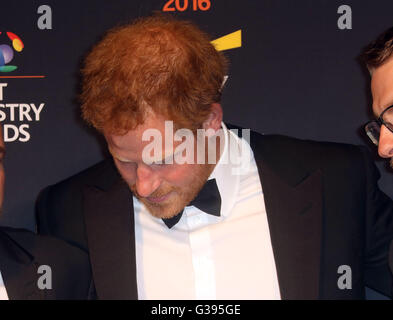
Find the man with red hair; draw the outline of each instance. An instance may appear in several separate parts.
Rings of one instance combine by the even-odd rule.
[[[392,287],[392,276],[388,267],[388,249],[393,236],[393,202],[377,188],[378,173],[365,150],[349,145],[304,141],[282,136],[265,136],[245,130],[236,130],[222,122],[223,110],[220,101],[227,65],[226,58],[211,45],[209,37],[192,23],[161,16],[137,19],[134,23],[110,30],[88,55],[83,69],[82,112],[84,119],[104,135],[111,157],[77,175],[44,190],[37,205],[39,231],[44,234],[51,234],[71,242],[89,251],[97,297],[103,299],[362,299],[366,284],[390,296]]]

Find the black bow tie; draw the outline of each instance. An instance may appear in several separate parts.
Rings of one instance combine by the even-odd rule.
[[[221,202],[221,197],[217,185],[215,178],[207,181],[197,196],[188,206],[194,206],[203,211],[211,215],[220,216]],[[167,219],[162,219],[169,229],[170,228],[177,224],[182,216],[184,210],[183,210],[175,216],[171,218]]]

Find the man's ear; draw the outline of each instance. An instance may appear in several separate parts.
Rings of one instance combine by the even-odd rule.
[[[203,129],[205,130],[212,129],[215,131],[219,130],[221,128],[221,124],[223,117],[223,113],[221,105],[218,103],[215,103],[211,104],[211,109],[210,113],[208,117],[204,122],[203,125]]]

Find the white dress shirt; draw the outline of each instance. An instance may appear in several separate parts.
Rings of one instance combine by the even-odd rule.
[[[5,286],[1,273],[0,271],[0,300],[9,300],[7,292]]]
[[[220,159],[209,178],[215,178],[222,200],[220,217],[206,213],[193,206],[186,206],[179,222],[170,229],[159,219],[152,216],[143,204],[133,196],[135,227],[138,299],[281,299],[265,206],[264,197],[256,163],[249,143],[227,129],[222,122],[225,141]],[[241,156],[245,150],[251,155],[241,164],[246,168],[240,175],[235,172],[238,166],[224,159],[234,159]]]

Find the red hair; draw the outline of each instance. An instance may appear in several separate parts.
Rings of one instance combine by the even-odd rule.
[[[82,70],[82,92],[81,97],[83,118],[98,130],[116,134],[123,134],[143,123],[148,110],[163,116],[172,121],[178,126],[194,129],[199,128],[210,112],[211,103],[220,101],[222,83],[227,70],[227,63],[225,57],[213,47],[208,36],[192,23],[160,15],[139,19],[131,24],[112,29],[106,35],[92,50],[85,59],[85,64]]]

